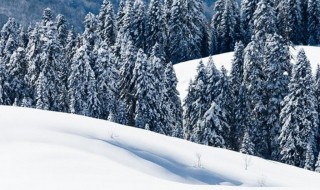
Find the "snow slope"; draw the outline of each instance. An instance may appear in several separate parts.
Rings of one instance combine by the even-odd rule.
[[[164,136],[147,131],[119,125],[105,121],[74,115],[23,108],[0,106],[0,189],[7,190],[76,190],[129,189],[174,190],[244,189],[261,186],[276,187],[271,189],[287,189],[292,186],[299,189],[314,188],[320,185],[320,174],[290,166],[254,157],[249,157],[248,167],[245,171],[245,156],[236,152],[199,145],[179,139]]]
[[[179,80],[177,88],[180,93],[180,96],[183,101],[186,96],[187,94],[187,91],[190,80],[194,78],[197,73],[196,69],[200,61],[201,60],[206,64],[208,60],[208,58],[203,58],[203,59],[192,60],[174,65],[174,66],[178,80]],[[305,50],[306,54],[310,61],[314,72],[315,72],[317,66],[320,62],[320,47],[310,46],[297,46],[293,49],[291,49],[291,53],[293,60],[292,59],[293,63],[299,50],[302,48]],[[213,59],[215,63],[217,68],[220,69],[222,65],[229,71],[231,70],[231,64],[233,57],[233,52],[229,52],[231,53],[226,53],[213,56]]]

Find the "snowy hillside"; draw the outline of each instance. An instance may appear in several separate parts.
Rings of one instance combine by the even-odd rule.
[[[193,60],[177,64],[174,66],[176,73],[177,77],[179,81],[177,88],[180,93],[180,96],[183,101],[185,97],[186,97],[187,93],[188,86],[191,79],[193,79],[197,72],[197,67],[200,61],[201,60],[206,64],[208,60],[208,58],[202,58],[204,59]],[[308,46],[296,46],[295,49],[291,49],[291,54],[293,59],[292,61],[295,59],[299,49],[303,48],[305,51],[307,56],[311,63],[312,68],[314,73],[318,64],[320,64],[320,47]],[[230,73],[231,67],[231,63],[233,58],[233,54],[231,51],[230,53],[226,53],[213,56],[213,59],[216,65],[216,67],[220,69],[223,65]]]
[[[119,125],[105,121],[73,115],[22,108],[0,106],[0,189],[28,190],[73,189],[79,190],[120,189],[193,189],[213,189],[212,185],[218,189],[244,189],[249,186],[254,187],[264,186],[273,187],[300,187],[302,189],[320,186],[320,174],[290,166],[254,157],[246,157],[239,153],[195,144],[179,139],[164,136],[143,130]],[[232,188],[224,186],[238,186]],[[247,170],[244,169],[247,162]]]

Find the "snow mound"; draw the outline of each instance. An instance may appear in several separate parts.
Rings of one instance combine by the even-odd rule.
[[[9,190],[49,190],[66,189],[70,190],[141,189],[163,190],[174,189],[192,190],[196,189],[205,190],[214,188],[221,189],[245,189],[245,187],[301,187],[301,189],[320,186],[320,174],[275,162],[253,157],[246,157],[242,154],[227,150],[199,145],[183,140],[157,134],[147,131],[120,125],[105,121],[75,115],[59,113],[23,108],[0,106],[0,189]],[[247,170],[244,169],[247,162]]]
[[[180,63],[175,65],[174,66],[178,80],[178,84],[177,88],[180,93],[180,96],[181,100],[185,100],[184,99],[187,95],[187,91],[190,80],[194,78],[197,73],[197,67],[199,63],[201,60],[206,64],[208,61],[208,57],[206,58],[198,59]],[[291,49],[292,61],[294,62],[298,53],[298,51],[302,48],[304,49],[309,60],[310,60],[313,71],[315,73],[317,66],[317,64],[320,64],[320,47],[310,46],[297,46]],[[213,59],[215,63],[217,68],[220,69],[223,65],[226,69],[226,70],[230,72],[231,68],[232,61],[234,53],[230,52],[231,53],[226,53],[213,56]]]

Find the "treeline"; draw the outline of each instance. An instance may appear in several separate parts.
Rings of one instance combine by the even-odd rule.
[[[205,66],[201,61],[197,69],[198,74],[190,84],[187,97],[184,101],[184,134],[186,139],[206,145],[225,148],[278,161],[311,170],[320,171],[320,139],[319,135],[320,91],[320,69],[317,70],[317,75],[313,78],[310,64],[303,50],[299,52],[294,64],[291,63],[290,46],[297,36],[301,40],[306,35],[292,35],[282,36],[280,27],[277,22],[277,13],[270,1],[262,0],[257,3],[257,7],[252,16],[251,39],[246,46],[242,41],[236,43],[231,72],[228,76],[225,69],[218,70],[211,57]],[[309,42],[314,40],[315,36],[309,35]],[[291,41],[285,38],[289,36],[293,37]],[[309,3],[319,1],[308,1]],[[281,24],[285,25],[286,21]]]

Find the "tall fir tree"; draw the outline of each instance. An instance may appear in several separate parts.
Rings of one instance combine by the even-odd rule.
[[[148,53],[151,53],[152,49],[153,46],[157,43],[161,44],[162,46],[166,46],[166,41],[167,35],[166,37],[165,19],[164,15],[165,17],[163,6],[160,0],[151,0],[147,13],[146,22],[146,49]]]
[[[115,43],[116,33],[117,33],[116,26],[116,22],[114,13],[114,9],[112,3],[109,1],[111,0],[104,0],[102,5],[97,19],[98,19],[98,27],[97,29],[98,35],[101,39],[103,41],[109,46],[111,46]]]
[[[212,17],[211,26],[212,30],[214,30],[216,34],[216,42],[217,48],[216,46],[217,53],[222,53],[227,52],[233,50],[236,41],[238,41],[240,37],[240,23],[239,8],[238,3],[234,0],[218,0],[215,5],[213,19]]]
[[[168,34],[169,32],[168,41],[168,60],[171,60],[173,64],[188,60],[189,55],[188,48],[188,42],[190,33],[185,22],[186,12],[183,0],[174,0],[172,6],[170,19],[168,23]]]
[[[240,17],[241,26],[242,40],[245,46],[247,44],[251,41],[251,39],[253,32],[253,26],[254,22],[253,15],[257,7],[259,0],[244,0],[241,2]]]
[[[132,38],[133,44],[138,48],[142,48],[144,51],[146,48],[146,19],[145,6],[142,0],[135,0],[134,5],[133,13],[132,34]]]
[[[301,1],[299,0],[279,0],[276,6],[277,18],[277,26],[279,30],[279,34],[283,36],[287,42],[292,42],[292,43],[297,45],[302,43],[303,41],[303,37],[302,30],[303,32],[302,22],[302,18]]]
[[[305,54],[304,50],[300,50],[298,54],[296,63],[293,68],[293,74],[289,86],[289,93],[285,98],[280,115],[281,123],[282,126],[279,138],[280,144],[280,160],[285,163],[300,167],[304,167],[307,169],[312,169],[315,163],[316,145],[316,138],[318,135],[318,131],[319,117],[316,109],[317,107],[316,99],[314,95],[314,82],[312,76],[310,63]]]
[[[307,7],[307,25],[308,43],[310,45],[318,45],[320,42],[320,1],[318,0],[308,0]]]

